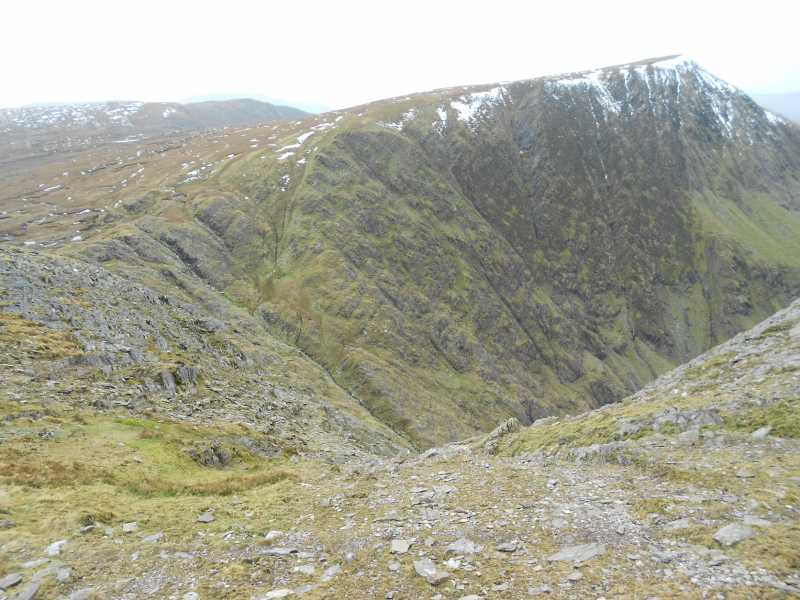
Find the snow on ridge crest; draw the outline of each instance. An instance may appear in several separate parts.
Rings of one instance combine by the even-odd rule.
[[[771,124],[775,125],[782,124],[787,124],[785,120],[779,116],[765,109],[764,110],[764,114],[767,119]]]
[[[116,125],[131,126],[130,117],[138,112],[143,106],[143,102],[87,102],[71,104],[39,106],[29,106],[14,108],[0,109],[0,123],[32,129],[55,126],[62,127],[81,127],[89,125],[94,125],[104,120]]]
[[[568,77],[546,82],[546,88],[552,92],[554,87],[587,87],[596,91],[599,102],[608,110],[612,112],[619,113],[621,109],[621,103],[613,97],[602,78],[605,71],[604,69],[599,69],[592,71],[584,72],[572,77]]]
[[[503,86],[498,86],[489,90],[480,92],[476,92],[464,95],[457,99],[450,102],[451,107],[456,111],[458,120],[467,121],[471,120],[488,105],[492,105],[501,104],[505,102],[504,94],[506,90]]]

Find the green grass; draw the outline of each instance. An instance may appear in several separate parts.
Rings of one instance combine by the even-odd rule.
[[[130,564],[112,540],[96,533],[78,537],[77,530],[86,524],[115,527],[118,535],[121,522],[138,521],[143,535],[163,530],[165,539],[187,544],[198,531],[197,514],[214,507],[216,521],[201,529],[216,535],[232,528],[246,527],[254,537],[268,529],[290,529],[302,511],[307,510],[309,489],[298,484],[326,473],[326,467],[318,463],[286,457],[264,458],[239,448],[229,468],[212,468],[199,465],[185,452],[192,444],[211,439],[235,439],[235,434],[257,437],[258,433],[227,424],[196,426],[144,417],[113,417],[84,413],[70,417],[48,416],[33,422],[18,418],[5,427],[21,433],[0,446],[0,484],[8,493],[0,497],[0,508],[16,522],[15,528],[0,532],[4,552],[0,560],[0,572],[11,572],[30,557],[29,549],[43,548],[57,539],[70,539],[70,564],[77,573],[88,576],[100,566],[127,575],[157,567],[157,553],[149,555],[147,546],[142,547],[142,564]],[[51,439],[40,439],[37,434],[44,426],[57,434]],[[223,543],[222,538],[208,537],[205,543],[210,550]],[[250,521],[243,516],[242,502],[259,517]],[[246,571],[239,589],[249,589]],[[128,543],[140,539],[135,535],[126,539]]]
[[[773,427],[769,435],[786,438],[800,439],[800,398],[777,401],[764,407],[756,407],[746,412],[725,416],[723,427],[730,430],[746,432],[751,432],[765,426]]]

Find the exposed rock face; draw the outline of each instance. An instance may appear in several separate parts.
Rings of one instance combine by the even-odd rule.
[[[178,225],[151,214],[140,219],[137,245],[165,246],[196,277],[252,306],[268,328],[325,366],[338,383],[355,394],[374,415],[422,445],[466,437],[513,415],[524,423],[549,414],[607,404],[635,390],[666,369],[693,356],[773,312],[800,291],[800,195],[800,135],[796,128],[765,112],[743,94],[688,61],[670,59],[484,88],[449,90],[368,107],[360,121],[325,122],[310,132],[315,145],[288,149],[295,154],[268,167],[248,161],[228,176],[207,180],[185,207],[186,221]],[[222,182],[239,190],[236,196],[214,191]]]
[[[206,445],[192,448],[188,451],[192,459],[205,466],[214,467],[224,467],[230,464],[232,457],[231,452],[221,444],[217,442],[213,442]]]
[[[512,417],[512,418],[508,420],[493,430],[486,438],[484,445],[484,450],[489,454],[493,454],[496,452],[499,441],[504,437],[519,430],[520,424],[518,420]]]

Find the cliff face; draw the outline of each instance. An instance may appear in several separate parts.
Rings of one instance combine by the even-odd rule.
[[[800,139],[797,130],[759,108],[747,97],[690,62],[675,59],[473,90],[449,90],[366,107],[359,122],[332,131],[313,151],[299,182],[273,196],[259,179],[243,186],[258,206],[280,207],[281,221],[272,221],[278,248],[260,309],[297,332],[299,342],[386,421],[405,429],[424,443],[462,436],[511,412],[524,420],[613,401],[636,389],[668,367],[688,359],[786,304],[798,292]]]

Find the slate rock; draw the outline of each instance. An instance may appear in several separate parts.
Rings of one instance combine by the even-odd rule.
[[[427,558],[423,558],[413,562],[415,571],[418,575],[424,578],[430,584],[434,586],[441,584],[449,578],[450,574],[447,572],[438,568],[433,561]]]
[[[466,538],[461,538],[447,546],[446,551],[447,553],[462,554],[467,555],[480,553],[483,547]]]
[[[31,583],[26,586],[19,592],[14,596],[12,596],[11,600],[34,600],[38,595],[39,590],[41,586],[40,582],[36,581]]]
[[[271,548],[268,548],[262,551],[264,554],[272,556],[287,556],[294,553],[298,552],[297,548],[281,547],[275,547]]]
[[[585,562],[603,554],[606,549],[605,544],[595,543],[591,543],[580,545],[563,547],[559,552],[547,558],[547,560],[552,562],[559,561]]]
[[[405,554],[410,548],[413,545],[414,541],[409,539],[396,539],[391,541],[391,545],[390,552],[393,554]]]
[[[528,593],[532,596],[536,596],[540,595],[549,594],[553,591],[551,587],[547,585],[543,585],[535,588],[529,588]]]
[[[226,467],[230,464],[233,458],[232,453],[219,442],[213,442],[209,443],[199,443],[188,450],[189,456],[196,462],[204,466],[218,468]]]
[[[321,581],[326,582],[330,581],[334,578],[341,573],[342,568],[338,564],[330,567],[324,571],[321,577]]]
[[[769,435],[772,430],[772,426],[765,426],[756,430],[751,433],[751,437],[754,439],[764,439]]]
[[[682,518],[669,522],[664,525],[664,529],[668,531],[676,531],[688,528],[691,526],[691,522],[689,518]]]
[[[513,540],[508,542],[501,543],[496,546],[496,548],[499,552],[512,553],[516,552],[519,546],[517,541]]]
[[[58,556],[61,552],[62,548],[66,545],[67,541],[65,540],[60,540],[49,545],[46,550],[46,554],[51,557]]]
[[[743,519],[743,523],[748,526],[763,527],[769,527],[773,525],[773,522],[756,516],[750,515],[745,515]]]
[[[315,568],[314,565],[308,564],[298,565],[293,568],[293,572],[300,573],[309,576],[313,576],[315,572]]]
[[[8,589],[17,585],[22,582],[23,576],[19,573],[12,573],[7,575],[0,579],[0,590],[4,590]]]
[[[285,535],[284,532],[276,530],[270,530],[265,536],[264,540],[271,543],[276,540]]]

